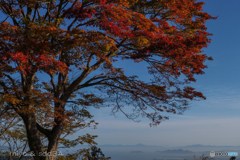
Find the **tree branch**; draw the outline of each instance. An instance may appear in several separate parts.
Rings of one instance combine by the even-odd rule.
[[[36,122],[37,128],[39,131],[47,137],[49,137],[51,131],[47,129],[46,129],[41,126]]]
[[[11,13],[12,9],[10,5],[11,4],[8,4],[2,0],[1,1],[2,8],[1,6],[2,9],[3,7],[3,12],[12,18],[12,19],[14,23],[14,25],[19,26],[19,25],[14,16],[13,15],[12,11]]]
[[[51,83],[53,87],[54,93],[56,91],[56,87],[54,83],[54,78],[52,74],[49,74],[51,78]]]
[[[80,89],[83,88],[96,85],[101,85],[104,83],[101,83],[105,81],[110,79],[112,78],[108,78],[92,83],[88,84],[90,83],[85,83],[76,87],[77,88],[73,91],[75,92]]]
[[[36,15],[36,14],[38,7],[38,2],[35,7],[35,9],[33,17],[32,22],[34,22]]]
[[[26,15],[22,7],[22,5],[19,5],[20,8],[22,13],[23,17],[26,18]]]
[[[27,10],[27,16],[26,14],[27,19],[31,20],[31,18],[32,8],[28,7]]]
[[[73,92],[75,89],[87,76],[88,75],[93,71],[97,69],[104,61],[105,60],[101,59],[99,60],[92,66],[83,71],[81,75],[75,80],[74,80],[66,90],[64,94],[61,98],[62,101],[66,102],[67,100]]]

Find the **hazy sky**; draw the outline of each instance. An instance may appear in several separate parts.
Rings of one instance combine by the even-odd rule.
[[[111,115],[111,111],[109,108],[98,110],[94,108],[89,110],[94,116],[94,118],[99,124],[97,129],[85,129],[78,132],[74,137],[87,133],[100,136],[95,140],[99,145],[108,144],[115,144],[130,145],[140,143],[151,145],[178,146],[195,144],[212,145],[239,145],[240,143],[240,86],[240,62],[239,64],[240,56],[240,13],[239,8],[240,4],[240,0],[208,0],[202,9],[213,16],[219,16],[217,20],[210,20],[206,23],[209,32],[215,34],[211,37],[212,41],[208,48],[204,49],[206,55],[213,57],[214,61],[207,61],[208,69],[205,69],[205,74],[197,77],[197,82],[192,85],[206,96],[208,100],[196,101],[191,102],[191,108],[182,115],[169,114],[170,119],[161,123],[159,126],[150,128],[148,119],[139,118],[140,124],[127,119],[122,113],[117,114],[117,118]],[[118,63],[119,67],[122,65],[128,68],[127,74],[133,73],[144,77],[148,76],[143,71],[144,66],[132,67],[135,65],[127,62]]]

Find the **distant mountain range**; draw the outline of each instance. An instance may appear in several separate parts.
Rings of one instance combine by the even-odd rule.
[[[159,153],[164,153],[168,154],[172,153],[170,154],[193,154],[194,152],[187,150],[177,149],[179,150],[171,150],[159,151],[155,151]]]
[[[178,148],[182,148],[195,147],[240,147],[240,146],[220,146],[212,145],[208,145],[194,144],[196,145],[191,145],[178,147]]]
[[[164,146],[151,146],[153,145],[149,146],[151,145],[146,145],[139,143],[140,144],[132,145],[122,145],[118,144],[114,145],[107,144],[103,145],[97,145],[100,147],[166,147]]]

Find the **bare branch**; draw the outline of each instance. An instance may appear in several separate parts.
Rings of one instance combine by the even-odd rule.
[[[41,23],[41,18],[40,13],[38,7],[37,10],[39,23]]]
[[[61,101],[62,99],[65,103],[67,100],[73,92],[78,85],[93,71],[97,69],[104,61],[105,60],[101,59],[99,60],[95,63],[95,64],[83,71],[81,75],[75,80],[74,80],[66,90],[64,96],[61,97]]]
[[[60,3],[58,8],[58,12],[56,16],[57,19],[58,17],[59,19],[60,15],[62,9],[62,6],[64,2],[63,1],[65,0],[60,0]]]
[[[27,19],[31,20],[31,18],[32,8],[28,7],[27,10],[27,16],[26,14]]]
[[[10,5],[11,4],[8,4],[2,0],[1,1],[1,7],[3,10],[3,12],[12,18],[14,25],[20,26],[19,25],[14,16],[13,17],[12,9]]]
[[[33,17],[32,22],[34,22],[36,15],[36,14],[38,7],[38,2],[35,7],[34,13]]]
[[[77,20],[77,16],[73,21],[68,27],[69,32],[71,28]]]
[[[85,83],[76,87],[76,90],[75,88],[74,92],[82,88],[83,88],[96,85],[102,85],[105,83],[101,83],[108,80],[111,78],[107,78],[93,83]]]
[[[26,18],[26,15],[22,7],[22,5],[19,5],[20,8],[22,13],[23,17]]]
[[[54,93],[56,91],[56,87],[54,83],[54,78],[52,74],[49,74],[51,78],[51,83],[53,87]]]
[[[46,129],[41,126],[36,122],[37,128],[39,131],[47,137],[49,137],[51,131],[47,129]]]

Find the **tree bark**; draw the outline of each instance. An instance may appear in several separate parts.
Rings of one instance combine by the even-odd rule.
[[[59,142],[60,137],[64,127],[62,123],[59,124],[55,126],[54,127],[51,132],[47,135],[49,143],[48,144],[48,148],[49,149],[45,150],[44,149],[42,142],[41,143],[39,132],[37,128],[37,125],[35,117],[33,113],[28,113],[30,114],[25,114],[23,117],[26,128],[29,145],[30,150],[33,152],[34,156],[34,160],[54,160],[56,159]]]
[[[41,142],[39,133],[38,132],[36,121],[34,114],[35,113],[29,113],[27,114],[22,115],[23,120],[26,128],[27,136],[30,150],[34,153],[34,160],[45,160],[43,156],[42,158],[35,155],[40,155],[44,150],[43,146]]]
[[[63,126],[64,127],[62,123],[61,123],[57,125],[56,125],[51,132],[51,133],[48,138],[49,142],[47,151],[48,155],[46,156],[46,160],[55,160],[57,155],[58,146],[59,144],[59,140],[63,130]]]
[[[38,124],[36,120],[35,113],[19,113],[23,120],[26,128],[27,136],[30,150],[31,150],[34,157],[34,160],[54,160],[56,159],[59,142],[59,140],[64,128],[63,119],[59,119],[57,118],[64,117],[64,108],[65,104],[61,103],[55,103],[54,114],[56,114],[58,108],[63,108],[62,112],[61,110],[60,112],[61,116],[59,117],[54,117],[56,124],[52,129],[51,131],[43,128]],[[43,133],[48,139],[48,145],[47,150],[45,150],[40,138],[39,132]],[[34,76],[30,76],[27,80],[26,79],[22,82],[27,81],[28,81],[28,84],[31,84],[26,87],[25,92],[30,91],[33,89],[33,84]],[[24,99],[29,100],[30,100],[32,96],[31,91],[28,96]],[[26,108],[33,108],[34,106],[30,104],[29,106],[26,106]],[[24,87],[27,84],[23,84],[23,89]],[[24,74],[22,74],[23,76],[22,77],[24,78]]]

